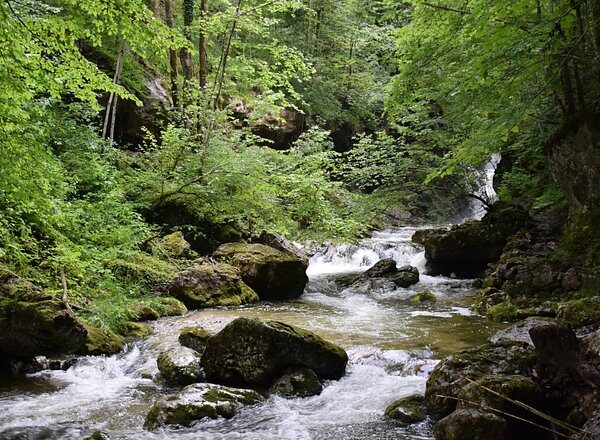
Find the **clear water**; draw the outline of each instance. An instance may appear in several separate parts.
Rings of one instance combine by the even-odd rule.
[[[381,258],[394,258],[400,265],[411,264],[423,267],[423,251],[409,241],[415,228],[402,228],[379,233],[357,245],[329,246],[313,257],[309,269],[310,281],[303,296],[296,301],[281,303],[265,303],[234,309],[214,309],[194,312],[182,317],[162,319],[157,322],[154,335],[129,347],[115,356],[85,358],[67,371],[45,371],[20,380],[0,382],[0,439],[80,439],[97,429],[105,430],[114,439],[291,439],[431,439],[429,421],[410,427],[404,427],[384,419],[383,413],[388,404],[407,395],[424,392],[426,377],[438,360],[448,353],[483,342],[496,329],[495,325],[469,311],[468,307],[473,291],[468,281],[422,275],[419,284],[406,289],[375,286],[366,293],[343,287],[335,281],[340,274],[364,271]],[[160,396],[174,391],[148,378],[157,375],[156,358],[160,350],[176,344],[180,328],[197,324],[215,332],[237,316],[258,316],[282,321],[309,329],[343,346],[348,352],[350,360],[346,376],[339,381],[328,382],[321,395],[303,399],[270,398],[263,404],[245,410],[232,419],[204,421],[186,429],[165,429],[152,433],[142,430],[144,418],[154,401]],[[415,304],[408,300],[411,294],[428,289],[439,298],[435,304]]]

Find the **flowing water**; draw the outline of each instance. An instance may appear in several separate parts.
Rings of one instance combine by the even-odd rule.
[[[131,345],[113,357],[84,357],[67,371],[44,371],[25,378],[0,382],[0,439],[80,439],[97,429],[105,431],[114,439],[292,439],[431,439],[430,420],[408,427],[384,419],[383,414],[387,405],[404,396],[424,392],[427,375],[442,357],[454,351],[484,342],[497,328],[495,324],[470,312],[468,307],[474,292],[470,281],[428,276],[424,272],[423,250],[409,240],[416,228],[401,228],[377,233],[358,244],[328,246],[312,257],[308,271],[310,281],[301,299],[282,303],[261,303],[240,308],[213,309],[194,312],[182,317],[161,319],[155,324],[155,335]],[[271,397],[264,403],[244,410],[233,419],[202,421],[186,429],[163,429],[152,433],[142,430],[144,419],[154,401],[161,396],[175,391],[152,379],[157,377],[156,357],[160,351],[176,344],[179,331],[186,326],[199,325],[216,332],[237,316],[256,316],[284,321],[313,331],[345,348],[350,358],[347,374],[340,380],[328,382],[321,395],[302,399]],[[373,285],[367,291],[345,287],[340,281],[346,274],[362,272],[382,258],[394,258],[399,266],[410,264],[418,266],[422,273],[420,282],[409,288],[395,288],[384,283]],[[416,304],[409,300],[409,296],[427,289],[436,295],[438,301],[428,304]]]

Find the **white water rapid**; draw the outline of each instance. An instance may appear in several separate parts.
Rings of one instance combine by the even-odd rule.
[[[239,308],[227,308],[196,311],[182,317],[160,319],[155,325],[154,335],[131,345],[115,356],[84,357],[67,371],[44,371],[22,379],[0,379],[0,440],[81,439],[98,429],[107,432],[112,439],[300,440],[319,439],[431,439],[431,420],[407,427],[385,419],[384,410],[392,402],[408,395],[424,392],[427,375],[442,357],[456,350],[484,342],[495,329],[495,325],[469,311],[468,306],[474,291],[469,281],[429,276],[423,273],[425,263],[422,248],[409,241],[416,228],[399,228],[380,232],[356,244],[328,246],[312,257],[308,271],[310,280],[303,296],[298,300],[280,303],[262,303]],[[341,380],[328,382],[321,395],[302,399],[269,398],[265,403],[244,410],[232,419],[201,421],[191,427],[179,429],[165,428],[152,433],[142,429],[145,417],[156,398],[176,391],[152,379],[157,377],[156,357],[160,351],[177,343],[178,332],[185,327],[196,324],[215,332],[237,316],[256,316],[279,320],[311,330],[345,348],[350,358],[347,373]],[[374,286],[368,291],[345,287],[340,277],[355,272],[362,272],[382,258],[393,258],[399,266],[409,264],[417,266],[422,272],[420,282],[409,288],[397,288],[384,284]],[[430,290],[438,298],[435,303],[414,303],[409,299],[412,294]]]

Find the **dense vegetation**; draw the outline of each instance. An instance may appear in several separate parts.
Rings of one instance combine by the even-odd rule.
[[[156,236],[180,229],[199,253],[221,237],[243,237],[268,229],[295,239],[353,239],[382,223],[389,212],[409,212],[416,218],[434,221],[454,213],[470,190],[469,171],[500,151],[512,165],[501,181],[500,196],[530,209],[565,210],[568,185],[557,186],[551,172],[552,148],[579,126],[591,127],[597,119],[600,66],[600,6],[594,1],[426,1],[301,0],[275,1],[245,0],[86,0],[1,0],[0,13],[3,28],[0,47],[0,263],[54,293],[61,291],[61,272],[66,274],[72,300],[83,304],[89,319],[116,326],[129,301],[138,300],[154,283],[170,278],[183,263],[152,244]],[[292,126],[291,135],[281,142],[276,135]],[[577,202],[592,206],[591,196]]]

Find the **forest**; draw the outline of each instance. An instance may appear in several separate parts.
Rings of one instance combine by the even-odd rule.
[[[8,409],[0,418],[0,438],[136,438],[379,439],[600,439],[600,67],[600,2],[593,0],[0,0],[0,401]],[[48,413],[36,419],[35,402],[42,392]],[[271,347],[259,358],[240,359],[263,346]],[[185,385],[176,398],[157,399]],[[102,390],[94,403],[92,384]],[[126,389],[144,394],[137,401]]]

